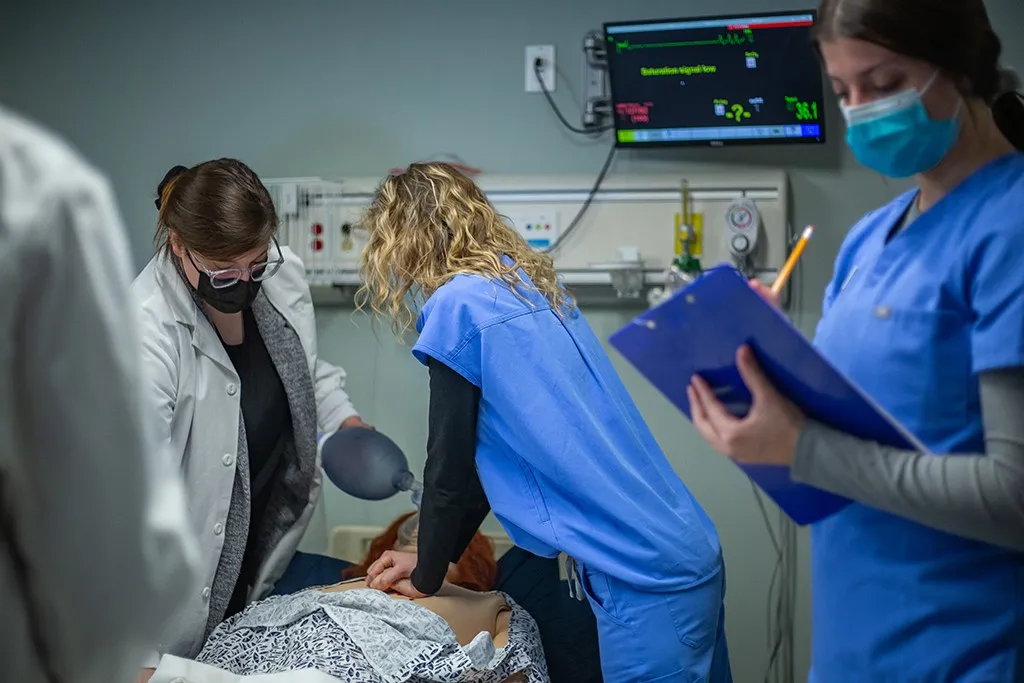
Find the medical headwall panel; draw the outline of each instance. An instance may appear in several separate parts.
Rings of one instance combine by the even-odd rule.
[[[709,173],[620,174],[607,177],[598,192],[592,194],[593,176],[580,175],[483,175],[476,179],[494,206],[533,248],[550,253],[565,282],[583,300],[627,303],[647,300],[650,289],[664,284],[668,270],[684,250],[699,259],[704,268],[727,261],[768,282],[783,265],[793,241],[786,174],[780,170]],[[359,284],[358,267],[366,236],[359,224],[380,178],[291,178],[265,180],[281,217],[280,240],[302,257],[318,304],[346,304]]]

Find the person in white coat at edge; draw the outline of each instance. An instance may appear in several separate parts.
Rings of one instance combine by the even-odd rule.
[[[14,683],[113,683],[132,680],[147,650],[156,644],[195,582],[197,556],[180,481],[156,453],[139,400],[142,394],[137,326],[130,303],[131,260],[120,217],[107,181],[59,139],[0,107],[0,341],[0,610],[0,681]]]
[[[188,168],[177,166],[167,173],[157,190],[157,254],[137,277],[132,288],[142,317],[143,360],[155,376],[148,408],[158,413],[162,439],[183,474],[192,518],[200,541],[202,586],[187,599],[187,613],[160,653],[189,658],[197,655],[211,630],[251,602],[266,596],[338,581],[346,562],[296,552],[320,497],[322,477],[317,446],[318,433],[367,424],[362,421],[345,391],[345,371],[318,359],[314,312],[303,264],[290,249],[280,247],[276,238],[278,219],[269,193],[252,169],[234,159],[216,159]],[[160,661],[155,657],[141,673],[144,681]]]

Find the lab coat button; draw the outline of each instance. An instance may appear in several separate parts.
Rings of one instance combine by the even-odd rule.
[[[887,319],[891,317],[892,312],[890,307],[884,306],[878,306],[875,311],[875,317],[882,319]]]
[[[219,535],[218,536],[222,534],[224,530],[224,526],[220,523],[216,523],[214,526],[214,531],[215,535]]]
[[[224,466],[229,467],[233,464],[234,460],[234,456],[229,453],[223,455],[222,460]]]
[[[227,394],[230,396],[234,396],[237,392],[237,386],[233,383],[229,383],[226,388]]]
[[[202,598],[207,601],[210,597],[211,593],[211,588],[207,587],[202,590]]]

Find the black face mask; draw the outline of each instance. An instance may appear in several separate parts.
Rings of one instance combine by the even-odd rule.
[[[197,293],[202,300],[221,313],[230,314],[241,312],[250,308],[261,290],[261,282],[250,280],[241,280],[231,286],[223,288],[214,288],[211,279],[206,273],[200,272],[198,282]]]

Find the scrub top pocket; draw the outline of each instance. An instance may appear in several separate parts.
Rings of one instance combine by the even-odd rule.
[[[545,499],[535,473],[530,465],[521,458],[515,455],[516,461],[523,477],[523,480],[533,502],[533,505],[536,512],[538,523],[544,524],[550,521],[550,513]]]
[[[973,379],[971,367],[970,322],[960,312],[893,307],[879,304],[857,316],[862,319],[861,347],[854,360],[852,374],[866,391],[924,443],[934,445],[942,442],[950,433],[959,430],[967,419],[968,406],[977,401],[977,383]]]

